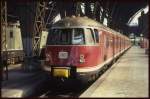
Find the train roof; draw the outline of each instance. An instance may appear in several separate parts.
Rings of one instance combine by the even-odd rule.
[[[96,27],[109,31],[114,34],[121,35],[121,36],[125,36],[125,37],[127,36],[123,35],[120,33],[106,26],[105,26],[102,24],[94,20],[87,17],[77,17],[73,16],[71,17],[67,17],[53,24],[52,28],[53,26],[53,28],[58,27],[68,27],[72,26],[70,27],[77,26],[83,26]]]
[[[101,27],[102,25],[98,22],[89,18],[85,17],[67,17],[57,22],[52,26],[55,27],[64,27],[67,26],[65,27],[70,26],[86,26],[97,27]]]

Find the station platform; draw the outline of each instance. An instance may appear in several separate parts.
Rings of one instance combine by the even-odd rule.
[[[97,97],[95,98],[102,97],[149,97],[148,90],[149,86],[148,85],[148,56],[149,55],[145,54],[145,50],[140,48],[139,46],[133,46],[122,56],[118,59],[118,61],[114,64],[98,79],[84,92],[80,95],[81,98],[90,97]]]
[[[45,72],[41,71],[36,71],[32,72],[30,71],[26,71],[22,69],[22,66],[19,66],[22,64],[18,64],[15,66],[16,65],[10,66],[9,65],[8,72],[8,80],[4,79],[1,83],[1,92],[2,98],[17,98],[17,97],[19,98],[33,96],[39,92],[40,94],[40,91],[44,91],[42,89],[44,88],[47,82],[48,76]]]

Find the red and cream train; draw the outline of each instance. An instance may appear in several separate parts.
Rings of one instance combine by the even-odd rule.
[[[124,52],[129,48],[131,47],[131,43],[128,37],[125,36],[107,27],[102,25],[94,20],[90,19],[86,17],[67,17],[55,23],[49,31],[46,47],[45,54],[46,52],[46,65],[44,68],[45,70],[49,70],[51,74],[52,77],[61,78],[65,78],[70,79],[68,78],[79,79],[85,81],[89,81],[92,77],[96,77],[100,71],[103,66],[109,63],[119,56],[120,54]]]

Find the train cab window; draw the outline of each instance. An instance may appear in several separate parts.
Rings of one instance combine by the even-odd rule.
[[[87,28],[85,30],[85,36],[86,44],[94,44],[94,36],[92,30],[93,29]]]
[[[13,33],[14,32],[10,31],[10,38],[13,38]]]
[[[64,45],[71,44],[71,37],[72,29],[53,29],[49,31],[48,39],[47,40],[47,44],[50,45]]]
[[[72,40],[72,44],[78,45],[83,44],[85,44],[84,36],[84,32],[83,29],[79,28],[75,28],[74,30],[73,28],[73,35]]]
[[[62,29],[62,31],[60,33],[60,40],[61,42],[59,43],[65,44],[69,44],[70,42],[69,38],[70,38],[69,34],[70,35],[69,33],[71,33],[71,30],[69,29]]]
[[[94,29],[95,39],[96,39],[96,43],[99,43],[99,34],[97,29]]]

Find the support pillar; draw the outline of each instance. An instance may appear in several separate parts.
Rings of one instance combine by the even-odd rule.
[[[3,74],[6,74],[4,75],[6,78],[7,81],[8,79],[8,67],[7,60],[8,62],[7,58],[8,60],[7,45],[7,35],[6,37],[7,33],[7,2],[5,1],[0,1],[0,22],[1,36],[1,49],[0,47],[1,51],[1,56],[0,54],[1,58],[0,58],[2,62],[1,61],[2,65],[1,63],[2,76],[3,78]]]

